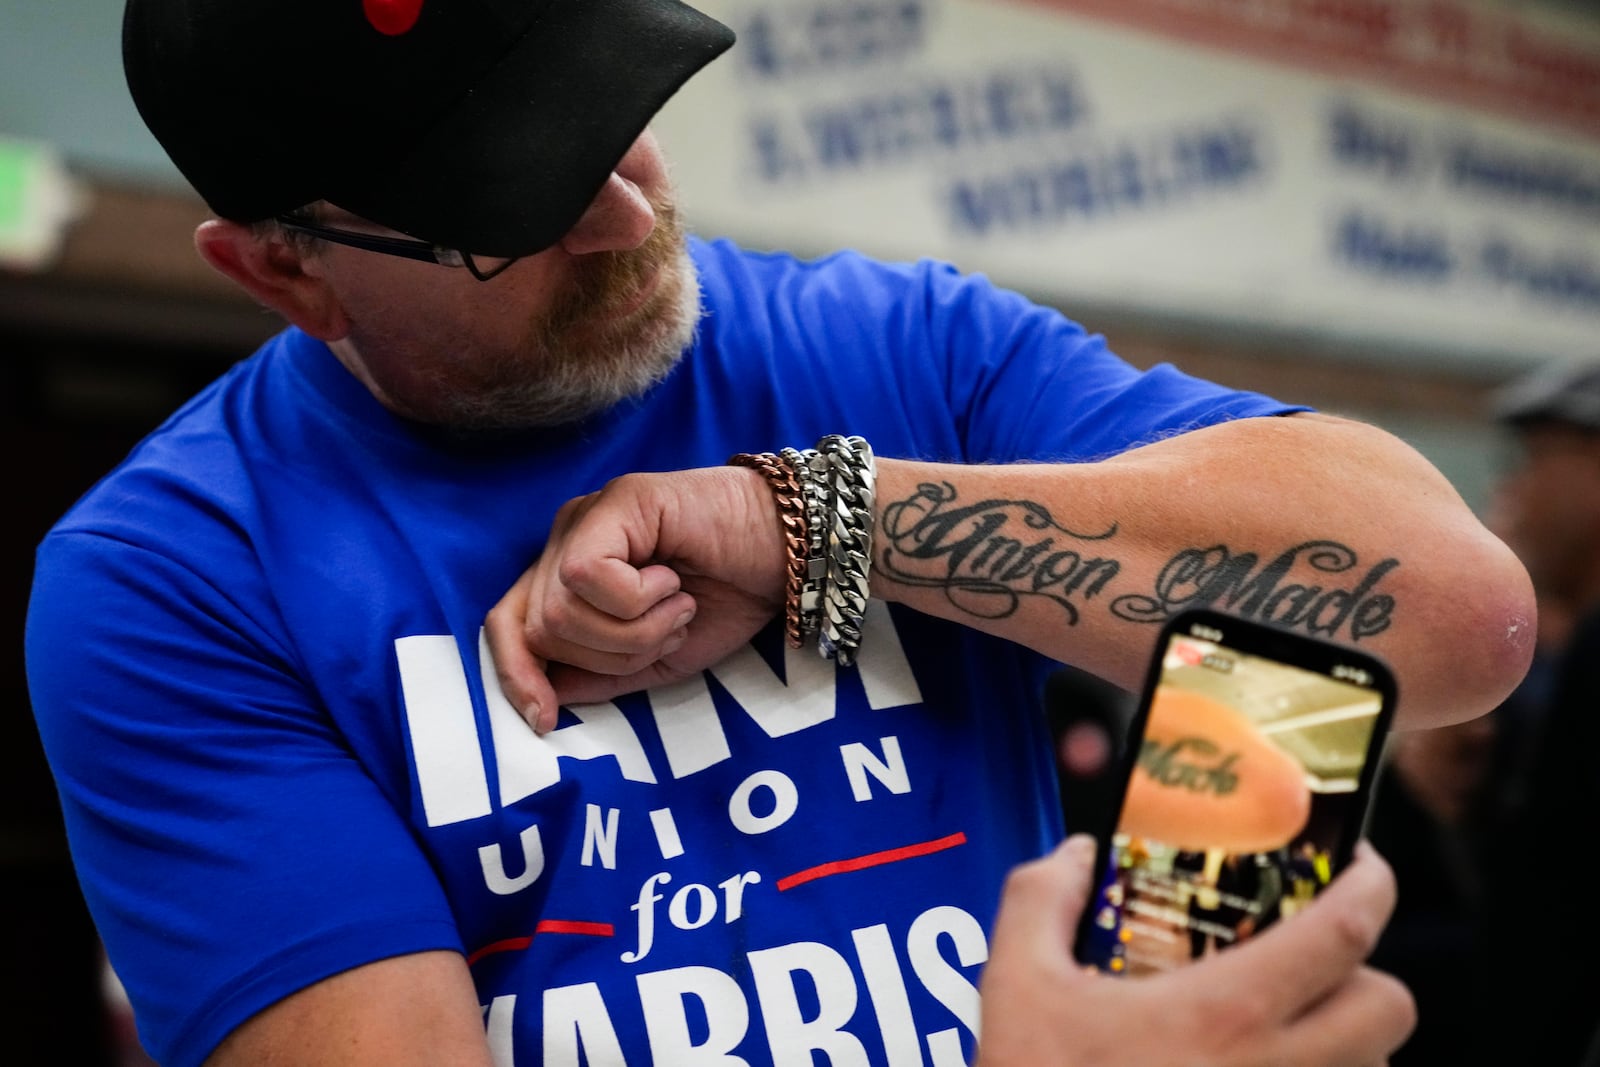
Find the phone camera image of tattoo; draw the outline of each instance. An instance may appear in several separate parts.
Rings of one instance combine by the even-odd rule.
[[[1185,634],[1173,633],[1162,655],[1094,910],[1086,918],[1080,954],[1086,964],[1108,973],[1131,976],[1163,971],[1238,944],[1308,904],[1347,860],[1359,830],[1371,777],[1367,767],[1386,711],[1383,694],[1363,685]]]

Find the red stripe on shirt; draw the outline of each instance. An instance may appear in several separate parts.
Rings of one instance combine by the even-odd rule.
[[[849,859],[834,861],[809,868],[779,879],[776,884],[779,891],[783,891],[803,883],[836,874],[860,870],[946,850],[967,843],[964,832],[957,832],[938,839],[881,851]]]
[[[546,933],[578,934],[609,937],[614,935],[614,926],[609,923],[569,920],[545,919],[536,924],[535,934]],[[467,956],[469,966],[486,956],[502,952],[526,949],[531,944],[532,936],[501,940],[482,947]]]

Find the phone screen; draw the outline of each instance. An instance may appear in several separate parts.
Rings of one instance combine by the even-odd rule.
[[[1238,944],[1306,905],[1349,860],[1360,833],[1395,699],[1394,678],[1381,660],[1333,643],[1207,610],[1192,610],[1175,617],[1164,627],[1131,725],[1115,822],[1101,841],[1102,883],[1078,930],[1077,958],[1106,973],[1129,976],[1163,971]]]

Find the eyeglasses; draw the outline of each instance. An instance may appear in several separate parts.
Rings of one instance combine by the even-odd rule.
[[[450,267],[467,269],[478,281],[489,281],[517,261],[517,257],[507,258],[488,269],[481,268],[472,255],[455,249],[437,246],[425,241],[388,237],[332,228],[289,216],[279,215],[275,220],[286,229],[304,233],[328,241],[367,251]]]

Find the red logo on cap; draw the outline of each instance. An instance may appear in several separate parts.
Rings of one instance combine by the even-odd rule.
[[[385,35],[396,36],[410,31],[418,20],[424,0],[363,0],[363,10],[368,21],[377,31]]]

